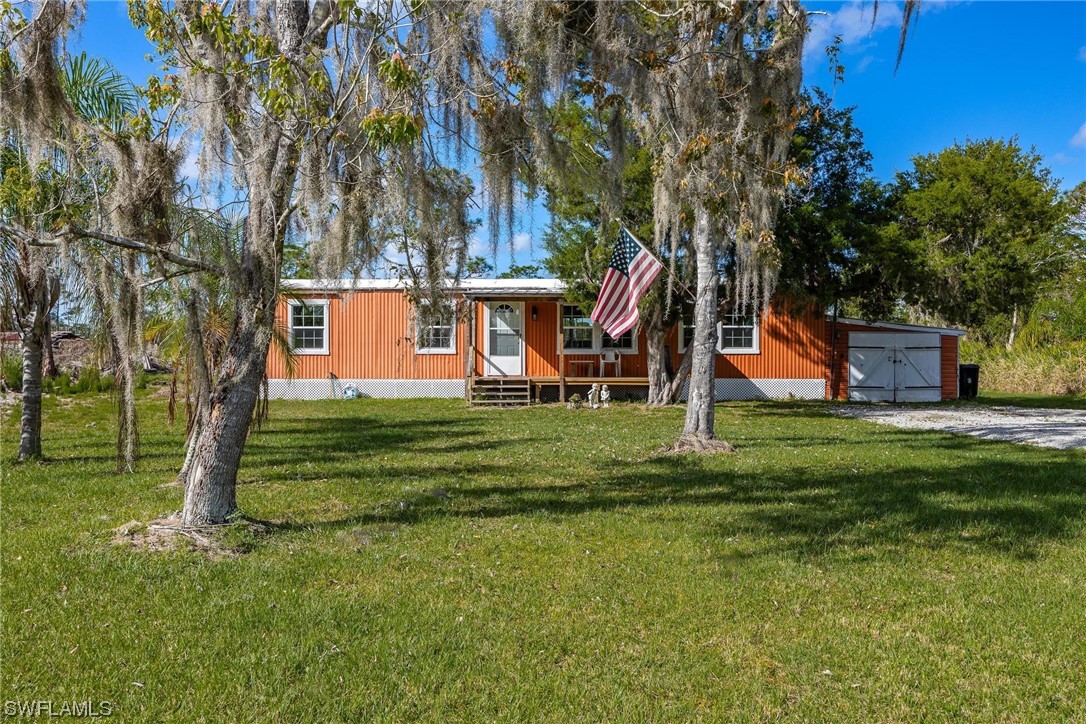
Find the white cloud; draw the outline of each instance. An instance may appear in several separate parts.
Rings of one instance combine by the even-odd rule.
[[[1073,147],[1086,147],[1086,122],[1082,125],[1071,139],[1069,144]]]
[[[489,241],[478,235],[475,235],[469,243],[468,250],[469,256],[482,256],[486,257],[490,256],[492,250]]]
[[[809,18],[810,31],[805,46],[805,57],[808,61],[818,58],[818,62],[823,62],[826,49],[837,35],[841,35],[843,50],[854,50],[874,44],[873,36],[890,28],[900,32],[904,9],[900,3],[879,2],[877,16],[874,11],[874,3],[869,0],[852,0],[842,4],[835,12],[821,11],[818,3],[811,3],[813,11]],[[921,4],[920,16],[942,11],[959,4],[958,0],[929,0]],[[918,17],[914,16],[909,32],[915,32]],[[894,39],[895,44],[898,37],[895,32]],[[896,44],[893,49],[896,54]]]
[[[532,234],[525,232],[519,232],[513,236],[513,251],[518,252],[529,251],[532,247]]]
[[[857,1],[844,4],[836,11],[810,16],[810,30],[805,47],[805,54],[809,57],[823,55],[836,36],[841,35],[843,47],[853,47],[869,39],[874,33],[900,23],[901,9],[896,3],[880,3],[876,17],[873,12],[873,3]]]

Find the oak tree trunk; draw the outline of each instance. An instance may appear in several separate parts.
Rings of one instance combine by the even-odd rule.
[[[238,299],[234,325],[219,376],[212,391],[206,423],[197,427],[199,431],[188,467],[182,523],[186,527],[227,523],[237,510],[236,495],[237,475],[253,412],[257,402],[271,340],[274,320],[274,293],[265,310],[258,310],[251,299]]]
[[[647,350],[648,386],[648,405],[653,406],[665,405],[670,403],[664,396],[671,381],[671,377],[667,370],[666,349],[665,345],[666,331],[662,316],[654,312],[647,315],[645,326]]]
[[[266,155],[268,165],[254,168],[267,182],[259,185],[252,180],[257,173],[250,173],[250,214],[245,223],[245,241],[239,265],[233,276],[235,295],[232,327],[208,402],[206,417],[202,419],[186,477],[182,525],[188,527],[227,523],[237,511],[236,486],[238,470],[265,373],[268,354],[273,335],[278,294],[285,214],[296,173],[297,147],[281,136],[270,142],[275,151]]]
[[[708,210],[699,201],[695,206],[693,241],[695,252],[697,280],[696,299],[694,314],[694,338],[691,344],[691,366],[686,419],[682,437],[705,441],[714,439],[714,392],[715,372],[717,305],[719,278],[716,262],[716,248],[710,237]]]
[[[647,357],[649,381],[648,402],[650,406],[672,405],[676,403],[689,376],[691,361],[690,348],[684,353],[678,369],[671,375],[667,369],[667,350],[665,344],[667,328],[661,315],[651,315],[646,322]]]

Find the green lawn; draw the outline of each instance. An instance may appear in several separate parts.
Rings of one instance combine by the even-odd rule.
[[[47,403],[47,465],[12,466],[16,416],[3,418],[1,699],[108,700],[121,720],[617,720],[794,718],[798,720],[1082,719],[1086,714],[1086,454],[897,429],[823,415],[823,404],[731,404],[718,408],[718,430],[741,449],[737,457],[650,457],[677,433],[683,410],[467,409],[462,401],[273,402],[271,424],[249,440],[238,496],[247,516],[280,524],[247,542],[248,553],[214,560],[197,553],[142,554],[109,545],[110,530],[132,519],[146,520],[180,507],[180,491],[161,487],[181,461],[182,430],[166,428],[161,400],[142,403],[144,461],[138,475],[113,476],[113,411],[108,397]]]

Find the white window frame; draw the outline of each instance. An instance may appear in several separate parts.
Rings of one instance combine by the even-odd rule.
[[[288,301],[288,333],[292,354],[299,355],[329,355],[329,334],[330,330],[329,309],[329,299],[297,299]],[[294,310],[299,307],[318,307],[323,307],[323,346],[319,348],[299,348],[294,346]],[[306,326],[299,329],[315,329],[316,327]]]
[[[724,347],[720,344],[723,337],[723,322],[717,321],[717,353],[731,355],[755,355],[760,354],[760,334],[761,330],[760,315],[755,314],[753,328],[753,346],[748,348],[732,348]],[[685,324],[680,317],[678,330],[679,354],[685,353],[687,345],[685,337]]]
[[[638,353],[638,334],[636,329],[631,331],[632,347],[628,349],[617,347],[603,347],[603,341],[604,333],[602,327],[596,322],[592,322],[592,348],[572,348],[564,347],[566,338],[565,333],[566,328],[564,323],[565,315],[564,311],[566,306],[579,308],[580,305],[564,303],[563,301],[561,312],[562,321],[559,345],[565,355],[598,355],[607,350],[613,350],[623,355],[634,355]]]
[[[457,351],[457,335],[458,321],[456,317],[455,307],[450,305],[448,309],[450,315],[451,329],[449,346],[445,347],[419,347],[419,333],[421,329],[418,325],[419,316],[417,310],[415,316],[415,350],[416,354],[434,355],[446,354],[444,355],[454,355]],[[428,325],[429,328],[436,325]]]
[[[753,315],[753,325],[725,325],[718,319],[717,328],[717,348],[719,353],[729,355],[755,355],[760,354],[760,315],[756,310]],[[749,326],[753,326],[752,339],[752,347],[723,347],[721,343],[723,339],[723,330],[725,326],[732,328],[745,328]]]

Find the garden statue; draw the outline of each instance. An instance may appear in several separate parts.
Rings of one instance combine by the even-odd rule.
[[[582,407],[582,401],[580,395],[575,393],[569,399],[567,405],[568,409],[576,409]]]
[[[594,383],[588,393],[588,401],[591,409],[596,409],[599,407],[600,391],[600,387],[598,383]]]
[[[608,385],[604,384],[600,392],[599,398],[602,408],[609,408],[610,406],[611,395],[609,391]]]

